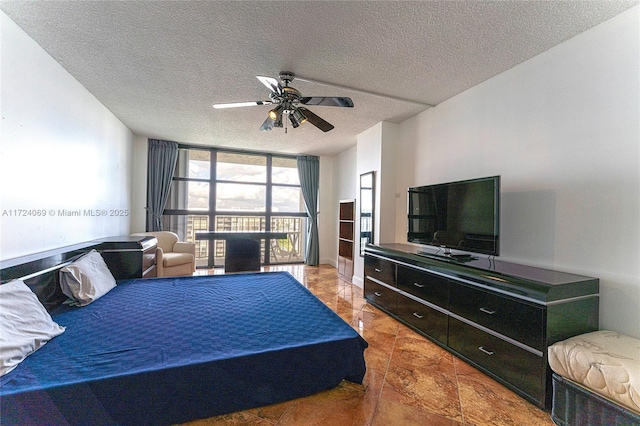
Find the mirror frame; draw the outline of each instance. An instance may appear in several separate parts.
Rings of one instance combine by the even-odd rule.
[[[374,243],[375,215],[375,172],[371,171],[360,175],[360,207],[359,212],[360,226],[359,230],[360,250],[360,256],[364,257],[364,250],[367,243]]]

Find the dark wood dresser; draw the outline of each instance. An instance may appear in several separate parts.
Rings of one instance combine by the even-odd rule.
[[[572,336],[597,330],[599,325],[599,279],[483,258],[470,258],[463,261],[435,256],[437,251],[401,244],[378,245],[367,245],[365,252],[365,275],[364,292],[366,300],[451,352],[489,375],[539,407],[550,408],[552,390],[551,385],[551,371],[547,361],[547,348],[554,343]]]

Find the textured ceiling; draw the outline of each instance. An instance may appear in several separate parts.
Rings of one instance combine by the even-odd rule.
[[[427,108],[426,104],[435,105],[532,57],[634,6],[638,1],[468,1],[372,2],[286,1],[248,2],[36,1],[0,1],[0,8],[136,134],[188,143],[285,153],[334,154],[356,143],[356,135],[383,120],[398,122]],[[268,99],[268,91],[254,76],[277,76],[281,70],[289,70],[304,78],[341,85],[336,87],[296,80],[291,84],[306,96],[350,96],[356,105],[353,109],[317,106],[308,108],[336,126],[326,134],[307,123],[293,130],[258,131],[269,109],[268,105],[215,111],[211,104]],[[408,100],[404,101],[368,94],[364,91]]]

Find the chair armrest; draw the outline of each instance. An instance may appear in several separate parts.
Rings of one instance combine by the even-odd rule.
[[[195,243],[185,242],[176,242],[173,247],[173,252],[182,253],[189,253],[194,255],[195,257]]]
[[[163,260],[163,249],[157,246],[156,251],[156,276],[159,277],[163,277],[164,275]]]

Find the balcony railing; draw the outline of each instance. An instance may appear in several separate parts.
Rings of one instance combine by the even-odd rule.
[[[262,264],[295,263],[304,261],[306,218],[302,217],[272,216],[270,230],[274,232],[283,232],[287,233],[287,238],[278,240],[269,239],[261,241]],[[164,216],[165,229],[171,230],[179,235],[181,240],[196,243],[196,266],[202,267],[223,266],[224,262],[226,243],[222,240],[209,241],[195,239],[196,232],[209,231],[209,217],[202,215],[188,215],[184,216]],[[266,231],[266,218],[262,216],[246,216],[220,215],[216,217],[214,230],[218,232],[241,232]],[[213,265],[210,264],[209,250],[213,250]],[[267,245],[269,258],[266,262]]]

